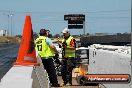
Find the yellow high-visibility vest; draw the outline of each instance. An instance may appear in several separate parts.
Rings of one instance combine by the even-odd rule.
[[[68,49],[72,46],[70,46],[70,42],[73,38],[71,35],[66,41],[67,49],[66,47],[64,52],[65,52],[64,58],[65,56],[66,58],[69,57],[75,57],[75,49]],[[64,38],[62,41],[62,44],[65,40]]]
[[[38,36],[40,37],[35,40],[36,48],[36,49],[41,57],[47,58],[55,56],[54,55],[54,51],[48,46],[50,45],[47,45],[46,41],[46,37],[42,36]]]

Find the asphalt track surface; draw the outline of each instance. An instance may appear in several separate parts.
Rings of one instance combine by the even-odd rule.
[[[12,66],[16,59],[18,51],[19,45],[13,44],[0,44],[0,79],[7,73]]]

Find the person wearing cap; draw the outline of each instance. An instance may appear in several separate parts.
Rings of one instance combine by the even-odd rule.
[[[49,30],[43,29],[41,29],[39,34],[41,35],[35,40],[36,48],[37,51],[42,60],[42,62],[44,66],[44,67],[46,70],[48,74],[51,85],[55,87],[59,87],[60,85],[58,83],[56,72],[55,67],[53,62],[53,58],[55,54],[58,54],[58,52],[56,48],[53,44],[50,38],[48,38],[49,34]]]
[[[72,85],[72,71],[75,65],[75,55],[76,45],[76,41],[70,34],[70,33],[69,29],[65,28],[62,32],[63,33],[62,48],[62,59],[63,57],[62,63],[62,67],[61,71],[63,82],[62,86],[67,85],[68,86]]]

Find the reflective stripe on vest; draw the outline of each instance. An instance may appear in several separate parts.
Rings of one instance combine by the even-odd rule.
[[[65,49],[65,57],[75,57],[75,50],[67,49]]]
[[[41,57],[47,58],[52,57],[54,56],[54,52],[53,51],[49,46],[50,45],[47,45],[46,41],[46,37],[42,36],[38,36],[40,37],[35,40],[36,48],[36,49]]]
[[[65,56],[63,57],[75,57],[75,50],[73,49],[69,49],[71,47],[70,44],[71,39],[73,39],[73,37],[71,35],[66,41],[67,47],[70,47],[68,48],[66,48],[65,51]],[[65,40],[61,41],[64,42],[64,41]]]

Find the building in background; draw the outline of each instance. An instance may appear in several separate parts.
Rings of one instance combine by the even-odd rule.
[[[7,30],[2,30],[4,29],[0,30],[0,36],[7,36]]]

